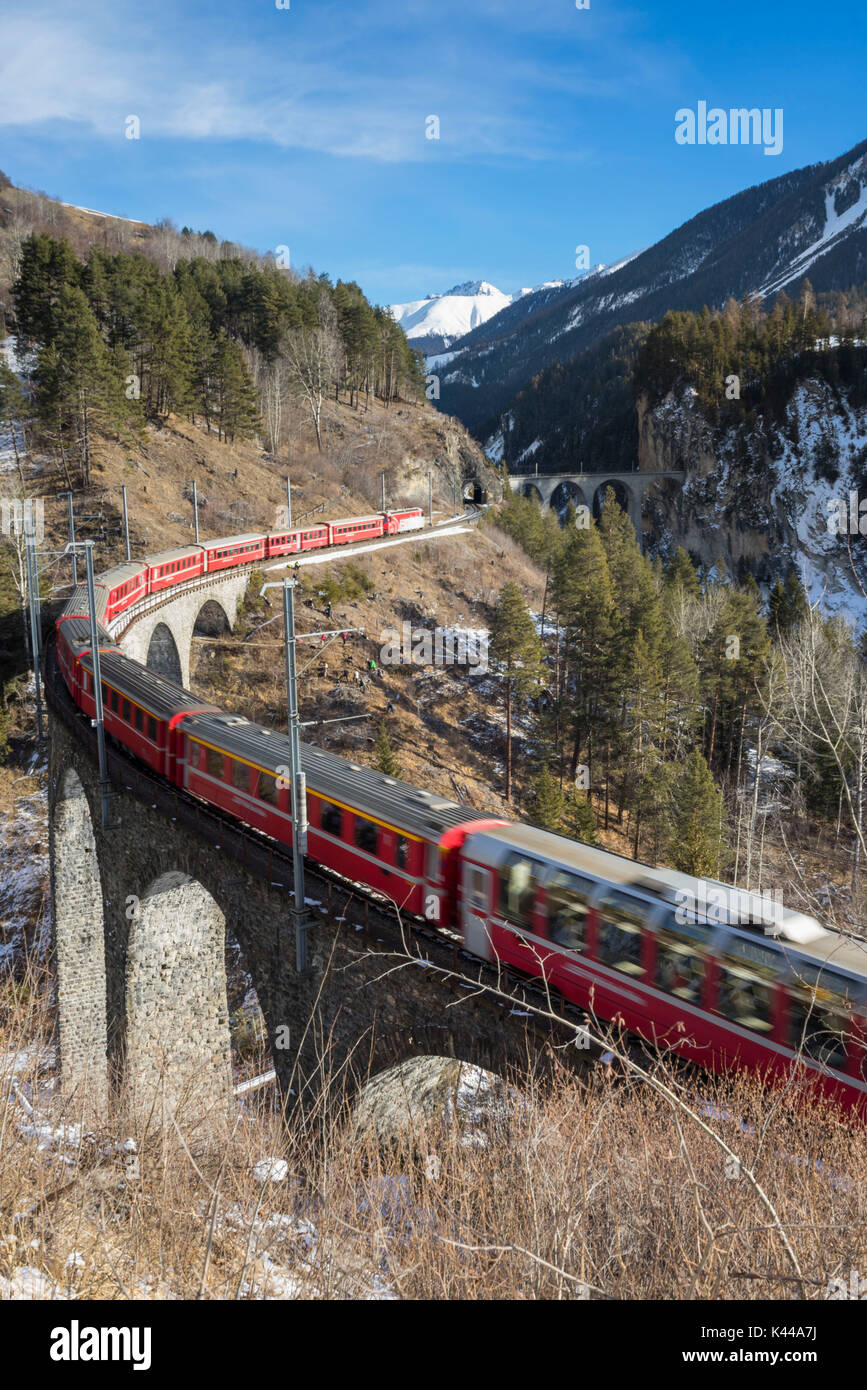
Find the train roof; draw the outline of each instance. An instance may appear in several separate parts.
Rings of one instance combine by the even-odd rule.
[[[204,542],[204,548],[210,551],[214,549],[257,541],[262,541],[265,537],[265,532],[259,532],[255,533],[243,533]]]
[[[146,667],[126,656],[118,648],[104,653],[101,648],[100,667],[102,680],[159,717],[166,719],[176,714],[205,710],[217,711],[218,707],[182,688],[165,676]],[[92,659],[89,654],[82,658],[82,667],[92,671]]]
[[[588,874],[624,889],[632,889],[674,905],[673,897],[659,891],[663,885],[669,889],[688,888],[694,894],[700,880],[674,870],[654,869],[640,862],[526,825],[515,823],[507,826],[492,828],[482,832],[502,845],[504,854],[510,849],[517,848],[578,873]],[[867,942],[824,928],[802,914],[783,910],[780,933],[767,936],[769,942],[777,941],[794,967],[800,956],[815,964],[864,978],[867,974]],[[787,928],[791,918],[796,928],[804,921],[817,928],[808,941],[793,937]],[[708,888],[722,886],[736,892],[732,885],[719,885],[714,881],[704,880]],[[750,931],[750,926],[733,919],[731,926]],[[762,934],[760,923],[752,929]]]
[[[89,617],[90,610],[87,586],[79,583],[64,606],[62,617],[79,614]],[[96,618],[98,623],[104,618],[108,602],[108,589],[100,578],[94,581],[94,598]]]
[[[381,521],[383,513],[378,513],[346,518],[340,518],[330,524],[334,527],[338,527],[344,525],[352,525],[375,521]]]
[[[188,546],[169,549],[148,557],[147,563],[151,569],[159,565],[202,553],[204,547],[200,544],[193,544]]]
[[[124,562],[99,575],[99,582],[112,589],[132,579],[140,577],[147,571],[149,561],[145,560],[140,562]]]
[[[70,646],[76,649],[89,649],[92,645],[90,619],[78,616],[73,616],[62,620],[62,634]],[[97,627],[97,638],[99,643],[100,651],[110,648],[120,651],[120,647],[105,629],[98,622]]]
[[[481,819],[476,809],[423,790],[310,745],[301,744],[302,766],[310,789],[425,838],[438,836],[451,827]],[[188,733],[273,772],[289,766],[290,742],[286,734],[266,729],[240,716],[222,713],[198,716],[186,721],[184,726]]]

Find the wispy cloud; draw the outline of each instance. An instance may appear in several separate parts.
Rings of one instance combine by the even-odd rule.
[[[9,16],[3,23],[4,42],[0,62],[0,127],[33,127],[61,121],[103,139],[122,138],[125,117],[134,113],[141,119],[142,136],[200,140],[242,140],[357,159],[416,162],[433,159],[518,159],[575,158],[564,128],[546,115],[541,97],[554,91],[605,98],[621,92],[629,70],[614,77],[605,62],[597,73],[587,55],[566,56],[543,72],[504,39],[515,29],[515,17],[492,1],[485,7],[489,21],[498,25],[496,54],[457,44],[449,27],[460,24],[459,6],[414,6],[435,18],[428,31],[405,12],[398,21],[393,6],[321,6],[316,27],[291,11],[260,12],[255,26],[237,30],[218,6],[199,10],[197,23],[174,22],[149,6],[147,16],[85,4],[73,15],[59,8]],[[434,113],[441,120],[439,141],[425,139],[425,118]]]

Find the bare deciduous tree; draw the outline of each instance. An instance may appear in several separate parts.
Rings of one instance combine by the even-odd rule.
[[[305,401],[314,426],[318,450],[322,453],[322,406],[338,369],[340,356],[340,341],[335,310],[329,299],[322,294],[319,303],[317,324],[313,328],[301,327],[287,334],[282,345],[291,380]]]

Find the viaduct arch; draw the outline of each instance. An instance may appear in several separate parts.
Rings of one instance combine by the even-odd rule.
[[[639,542],[643,539],[642,513],[645,495],[649,487],[658,483],[678,484],[683,482],[685,475],[682,471],[673,470],[645,471],[638,471],[595,474],[582,472],[543,475],[539,474],[512,474],[509,481],[513,491],[519,492],[526,497],[534,497],[542,505],[549,505],[559,511],[564,510],[570,498],[580,505],[590,506],[593,514],[598,518],[607,488],[612,488],[619,503],[632,520]]]
[[[193,582],[167,599],[146,600],[109,625],[109,632],[129,656],[188,688],[190,683],[192,640],[194,636],[216,636],[233,628],[237,617],[238,605],[247,587],[249,571],[222,576],[207,576]]]

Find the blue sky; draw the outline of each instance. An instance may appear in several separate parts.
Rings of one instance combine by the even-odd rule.
[[[867,136],[867,5],[864,0],[740,0],[711,4],[698,0],[594,0],[582,11],[570,0],[294,0],[283,10],[272,0],[198,0],[28,5],[0,0],[0,166],[15,182],[81,205],[151,221],[164,217],[264,250],[289,245],[292,263],[358,281],[374,302],[399,302],[481,277],[507,291],[575,274],[575,247],[587,244],[592,262],[611,262],[655,241],[704,207],[755,183],[839,154]],[[765,156],[760,146],[680,146],[674,141],[675,111],[702,101],[710,106],[783,108],[785,145],[778,156]],[[140,140],[125,139],[124,121],[139,116]],[[439,117],[440,139],[425,139],[426,117]]]

